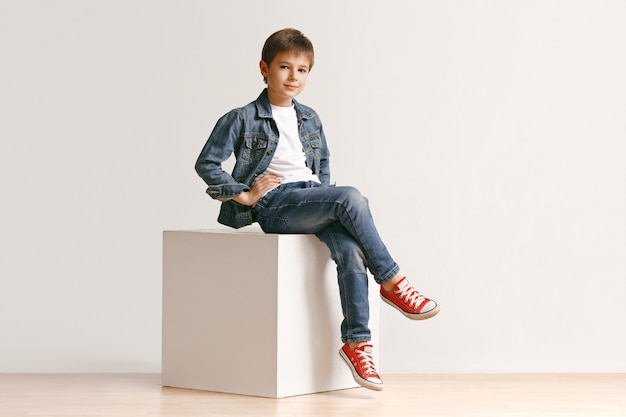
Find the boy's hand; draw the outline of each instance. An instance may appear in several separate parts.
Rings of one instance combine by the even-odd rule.
[[[275,175],[267,174],[258,178],[251,188],[248,192],[243,192],[232,199],[239,203],[248,206],[253,206],[269,191],[275,188],[281,184],[280,178]]]

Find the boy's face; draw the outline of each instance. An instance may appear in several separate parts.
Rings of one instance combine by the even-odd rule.
[[[274,58],[268,67],[265,61],[260,61],[260,66],[261,74],[267,79],[268,97],[271,104],[286,107],[291,106],[293,98],[297,96],[305,87],[310,67],[310,61],[305,55],[291,52],[279,52]]]

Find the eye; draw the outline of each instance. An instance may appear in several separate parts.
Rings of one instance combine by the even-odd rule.
[[[280,68],[283,69],[288,69],[288,66],[286,65],[281,65]]]
[[[304,73],[308,73],[308,70],[306,69],[300,69],[299,72]]]

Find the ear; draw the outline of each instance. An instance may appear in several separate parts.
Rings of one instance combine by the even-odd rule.
[[[269,73],[269,68],[266,62],[262,60],[259,63],[260,71],[263,77],[266,79]]]

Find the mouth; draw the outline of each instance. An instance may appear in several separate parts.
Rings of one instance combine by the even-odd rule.
[[[298,88],[297,86],[293,85],[286,85],[286,88],[290,90],[294,90]]]

